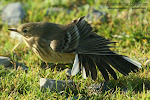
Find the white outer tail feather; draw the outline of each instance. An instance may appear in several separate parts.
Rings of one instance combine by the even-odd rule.
[[[85,80],[86,78],[86,74],[85,67],[82,66],[82,76]]]
[[[129,58],[125,56],[123,56],[123,58],[133,64],[139,68],[142,68],[141,65],[142,67],[142,64],[136,61]]]
[[[76,54],[73,66],[71,73],[72,76],[76,75],[80,70],[79,67],[79,61],[78,54]]]
[[[79,65],[79,61],[78,54],[76,54],[73,66],[71,73],[72,76],[75,76],[80,70],[79,66],[80,67]],[[123,56],[123,58],[133,64],[139,68],[142,68],[141,65],[142,67],[142,64],[125,56]],[[85,80],[86,78],[86,72],[84,67],[82,65],[82,76]]]

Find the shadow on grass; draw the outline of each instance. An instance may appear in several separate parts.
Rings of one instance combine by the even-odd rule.
[[[142,92],[143,90],[147,91],[145,90],[150,90],[150,79],[149,78],[141,77],[131,76],[125,77],[127,76],[123,76],[121,77],[117,80],[110,80],[107,84],[109,85],[107,85],[109,88],[109,90],[117,91],[115,90],[119,89],[124,92],[133,91],[134,91],[134,93]]]

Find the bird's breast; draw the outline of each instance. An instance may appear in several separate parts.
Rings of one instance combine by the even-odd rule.
[[[46,62],[57,63],[73,63],[73,62],[75,58],[75,54],[73,53],[62,53],[53,51],[49,46],[45,46],[45,47],[39,45],[33,44],[33,45],[32,49],[35,54],[44,61]]]
[[[31,38],[29,39],[25,39],[25,42],[29,48],[31,48],[36,55],[41,59],[46,62],[57,63],[73,63],[73,62],[75,58],[75,53],[65,53],[57,52],[53,51],[51,47],[49,45],[48,46],[46,41],[41,39],[40,41],[39,41],[34,38],[35,39]]]
[[[62,53],[56,52],[50,49],[48,50],[50,51],[44,50],[46,51],[43,50],[42,52],[42,49],[40,53],[37,49],[33,49],[34,53],[37,54],[38,57],[42,59],[42,60],[46,62],[57,63],[73,63],[73,62],[75,58],[75,54],[71,53]]]

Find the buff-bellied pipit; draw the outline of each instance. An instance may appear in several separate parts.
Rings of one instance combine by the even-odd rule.
[[[98,68],[101,72],[105,80],[108,81],[109,79],[108,72],[112,75],[114,79],[118,79],[115,72],[112,67],[113,67],[118,70],[118,71],[124,75],[128,75],[128,73],[132,71],[134,72],[140,68],[141,68],[141,64],[125,56],[121,55],[118,54],[110,50],[110,46],[107,45],[113,43],[115,43],[109,41],[93,32],[91,31],[93,30],[91,26],[88,22],[84,20],[84,16],[80,18],[75,20],[69,24],[67,25],[63,25],[45,22],[41,22],[27,23],[20,26],[16,29],[8,29],[19,33],[23,36],[23,38],[28,47],[32,49],[35,54],[44,61],[47,62],[59,63],[63,62],[68,63],[72,63],[74,62],[71,75],[72,74],[73,75],[77,74],[80,68],[78,67],[81,67],[83,78],[86,78],[90,73],[94,81],[97,77],[97,74],[96,65]]]

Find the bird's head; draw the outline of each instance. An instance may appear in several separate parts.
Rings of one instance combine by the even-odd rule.
[[[24,37],[26,38],[30,37],[28,38],[33,37],[45,37],[45,39],[48,35],[50,39],[50,37],[56,37],[54,36],[58,34],[55,34],[63,31],[60,25],[51,23],[43,22],[35,22],[33,23],[28,23],[20,25],[19,27],[15,29],[16,28],[12,29],[8,29],[8,30],[16,32],[20,34]]]
[[[25,37],[30,37],[34,35],[36,34],[34,33],[39,34],[35,32],[37,32],[36,29],[38,29],[38,24],[36,23],[28,23],[20,25],[18,28],[10,29],[8,29],[8,30],[16,32],[20,34]]]

